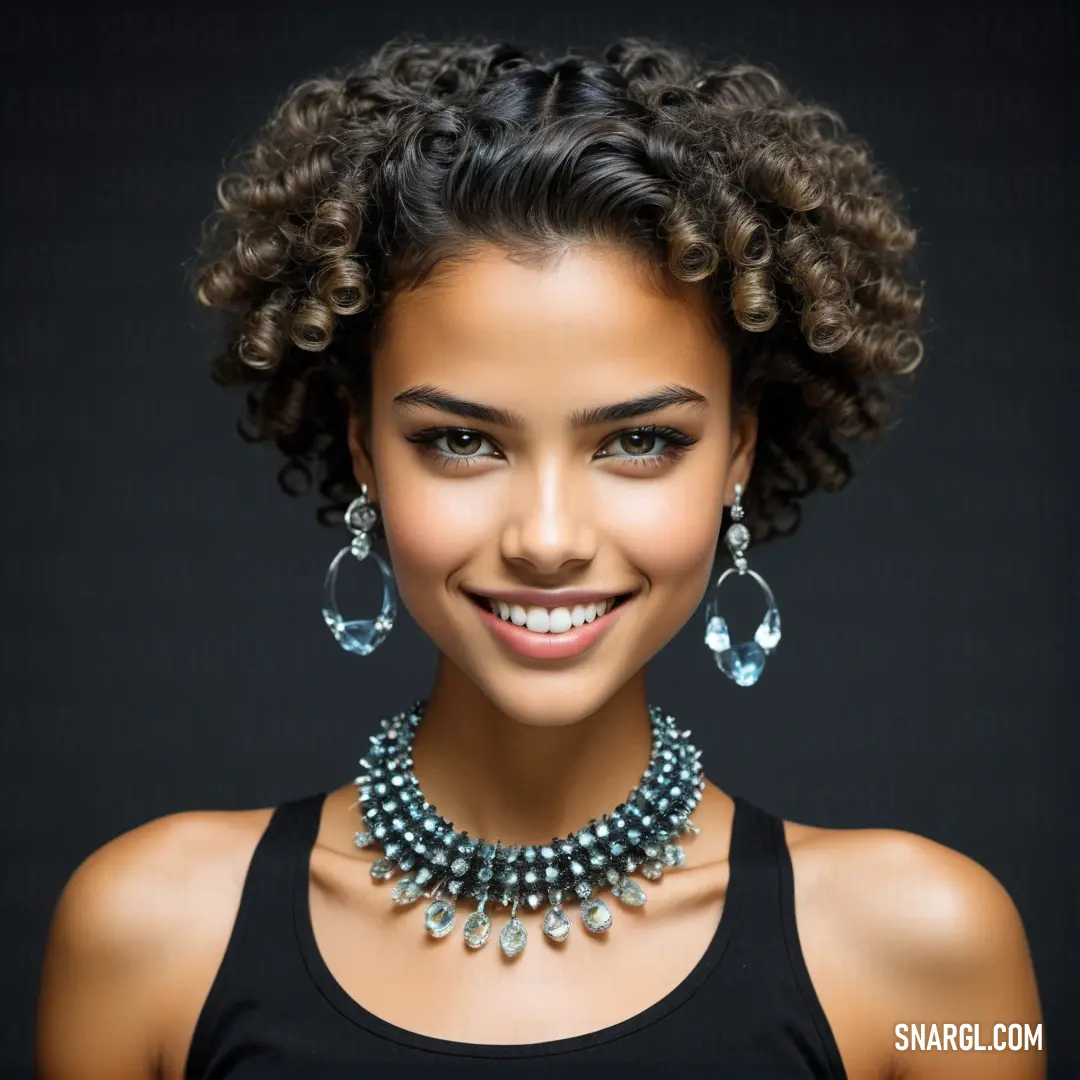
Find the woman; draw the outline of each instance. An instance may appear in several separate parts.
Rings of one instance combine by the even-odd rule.
[[[981,1044],[994,1043],[996,1023],[1037,1025],[1041,1016],[1024,930],[1005,889],[980,865],[925,838],[887,830],[829,830],[781,820],[708,782],[685,728],[712,718],[671,718],[647,703],[645,666],[709,596],[707,645],[725,676],[750,687],[780,643],[780,616],[768,584],[749,566],[751,544],[795,531],[803,494],[843,487],[852,471],[836,440],[883,431],[889,391],[920,362],[920,292],[907,277],[914,238],[893,188],[832,111],[796,101],[772,73],[746,64],[706,67],[682,51],[624,39],[595,62],[572,56],[543,65],[511,46],[390,43],[353,75],[297,86],[219,191],[221,208],[196,280],[201,303],[238,313],[217,379],[251,385],[250,420],[345,508],[348,542],[330,564],[324,614],[338,643],[368,657],[393,629],[397,594],[440,651],[436,679],[425,699],[382,722],[355,781],[270,809],[175,814],[135,829],[97,850],[72,876],[53,916],[38,1013],[39,1078],[338,1076],[381,1065],[589,1068],[637,1063],[738,1075],[873,1078],[1043,1077],[1042,1050],[967,1052],[959,1025],[979,1025]],[[718,544],[732,576],[760,588],[764,616],[753,641],[730,640],[727,576],[710,592]],[[343,610],[337,585],[376,567],[386,586],[380,613]],[[957,1026],[955,1046],[907,1052],[898,1025]]]

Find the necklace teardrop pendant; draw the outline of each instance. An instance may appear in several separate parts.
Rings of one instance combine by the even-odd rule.
[[[393,876],[395,869],[395,863],[393,859],[385,856],[379,858],[372,864],[370,872],[372,877],[378,880],[386,880]]]
[[[612,886],[612,892],[615,897],[628,906],[639,907],[645,904],[647,895],[638,883],[628,876],[624,876],[616,885]]]
[[[483,911],[482,907],[474,912],[466,919],[463,930],[465,942],[470,948],[477,949],[486,944],[489,938],[492,925],[490,917]]]
[[[545,915],[542,928],[545,935],[550,939],[557,942],[563,942],[567,937],[571,928],[570,920],[559,905],[553,905]]]
[[[455,908],[452,902],[444,900],[436,900],[428,906],[425,916],[425,926],[427,930],[433,937],[440,938],[446,936],[453,928],[455,916]]]
[[[514,957],[521,953],[527,942],[527,933],[525,925],[513,915],[503,928],[500,934],[499,940],[502,950],[507,957]]]
[[[590,932],[599,933],[607,931],[613,922],[610,910],[603,900],[594,898],[584,901],[581,905],[581,915],[583,923]]]
[[[394,886],[391,895],[393,903],[405,905],[413,903],[423,895],[423,889],[412,877],[401,878]]]

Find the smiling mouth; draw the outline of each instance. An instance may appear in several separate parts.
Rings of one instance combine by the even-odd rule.
[[[527,606],[491,600],[481,595],[468,592],[465,593],[473,603],[482,610],[503,620],[524,628],[529,620],[533,625],[527,627],[536,632],[557,635],[601,619],[637,595],[637,590],[612,597],[606,601],[602,612],[598,611],[596,603],[567,605],[550,609],[537,606]],[[559,629],[552,630],[550,625],[553,615]],[[571,621],[569,626],[564,626],[568,615]]]

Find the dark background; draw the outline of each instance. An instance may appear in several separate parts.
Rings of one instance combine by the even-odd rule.
[[[209,383],[213,320],[198,311],[183,278],[223,160],[256,127],[291,82],[346,63],[402,31],[434,39],[473,33],[534,44],[552,54],[633,33],[772,65],[797,93],[834,105],[906,189],[927,288],[926,357],[900,424],[884,443],[856,457],[857,479],[840,495],[811,497],[801,534],[749,553],[776,591],[786,634],[760,685],[742,691],[718,673],[702,641],[703,611],[651,665],[651,698],[692,727],[713,781],[793,820],[835,827],[879,826],[920,832],[981,862],[1007,886],[1026,923],[1040,985],[1052,1079],[1064,1080],[1080,1070],[1077,1024],[1076,611],[1078,361],[1072,332],[1076,298],[1075,19],[1064,3],[903,5],[855,3],[592,5],[588,14],[542,5],[460,4],[219,5],[202,13],[161,4],[64,12],[39,5],[2,9],[3,374],[4,706],[0,784],[1,1067],[29,1076],[37,976],[51,908],[70,873],[98,845],[150,819],[183,809],[262,807],[351,779],[372,727],[428,690],[435,652],[405,613],[375,660],[353,658],[335,646],[320,617],[322,574],[345,535],[315,525],[316,499],[288,500],[275,486],[276,452],[243,445],[233,431],[241,399]]]

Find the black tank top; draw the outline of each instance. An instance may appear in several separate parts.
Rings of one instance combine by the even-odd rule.
[[[671,992],[635,1017],[586,1035],[528,1045],[474,1045],[421,1036],[381,1020],[349,997],[322,960],[312,930],[309,901],[310,855],[316,839],[325,792],[278,805],[254,852],[231,937],[194,1031],[184,1080],[270,1080],[291,1076],[333,1080],[383,1075],[379,1067],[400,1072],[516,1071],[594,1074],[640,1066],[726,1078],[845,1080],[844,1066],[804,962],[796,930],[792,868],[781,821],[736,795],[730,852],[730,880],[724,908],[709,947],[689,975]],[[418,1001],[424,1001],[424,976],[415,972]],[[522,1002],[522,1008],[545,1007],[545,1002]]]

